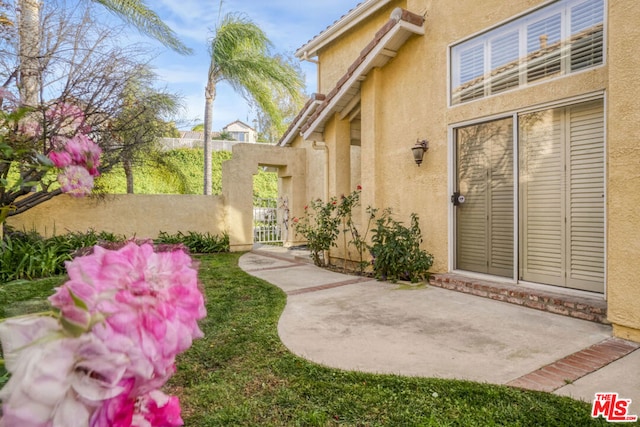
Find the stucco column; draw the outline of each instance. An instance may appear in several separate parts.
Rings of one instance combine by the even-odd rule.
[[[362,188],[361,197],[361,205],[366,208],[367,206],[376,207],[380,206],[375,189],[377,188],[377,173],[378,169],[377,164],[378,159],[376,147],[376,140],[378,136],[377,99],[377,95],[381,82],[381,73],[379,69],[375,67],[364,82],[361,88],[361,184]],[[363,218],[361,223],[366,225],[366,209],[362,209]]]
[[[351,185],[350,181],[351,175],[351,162],[350,158],[351,148],[350,146],[351,134],[350,122],[346,119],[341,121],[336,113],[335,119],[325,128],[324,134],[329,153],[328,159],[329,163],[329,196],[339,197],[350,193],[351,189]]]
[[[235,151],[239,144],[233,147],[233,158],[222,163],[222,190],[225,207],[225,214],[230,243],[230,250],[234,252],[251,250],[253,246],[253,175],[258,166],[250,159],[244,158]]]
[[[609,5],[608,26],[608,49],[609,85],[607,103],[607,159],[608,163],[607,198],[607,275],[608,318],[612,323],[615,336],[640,342],[640,311],[637,306],[640,299],[640,287],[637,282],[640,275],[640,227],[640,209],[640,191],[640,171],[638,167],[640,160],[640,138],[634,129],[640,121],[640,56],[631,53],[637,51],[637,42],[640,38],[640,10],[634,2],[622,2],[610,1]]]

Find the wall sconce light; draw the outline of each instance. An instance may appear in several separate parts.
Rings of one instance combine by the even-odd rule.
[[[428,142],[425,138],[425,140],[417,140],[416,144],[411,148],[413,154],[414,160],[419,167],[421,163],[422,163],[424,155],[424,154],[428,149]]]

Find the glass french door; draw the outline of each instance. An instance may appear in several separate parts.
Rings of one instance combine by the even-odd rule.
[[[456,159],[456,197],[451,198],[455,205],[455,269],[507,277],[528,281],[599,292],[604,292],[605,256],[605,194],[604,109],[602,99],[518,115],[518,142],[514,144],[514,117],[506,118],[455,129]],[[514,146],[518,147],[517,183],[514,182]],[[518,223],[515,227],[515,203],[518,203]],[[518,247],[516,252],[514,230],[518,230]],[[515,183],[518,188],[517,201],[514,195]]]
[[[509,277],[514,277],[514,229],[513,136],[513,118],[507,118],[456,129],[457,187],[455,200],[456,208],[456,265],[457,269]]]

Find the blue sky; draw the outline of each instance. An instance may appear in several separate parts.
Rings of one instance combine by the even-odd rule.
[[[182,119],[190,120],[189,124],[180,126],[183,130],[193,123],[202,122],[204,109],[204,90],[209,62],[207,44],[212,36],[218,17],[220,0],[156,0],[147,3],[178,35],[182,41],[194,51],[193,56],[184,56],[162,49],[152,63],[163,85],[171,92],[177,93],[183,97],[186,110],[181,115]],[[272,42],[274,52],[291,54],[362,1],[363,0],[324,0],[311,2],[304,0],[224,0],[221,13],[238,12],[244,13],[263,29]],[[219,85],[213,112],[213,130],[220,130],[224,125],[239,119],[251,125],[255,114],[239,94],[236,93],[225,83]],[[302,65],[306,80],[308,94],[316,91],[316,75],[315,64],[303,61]]]

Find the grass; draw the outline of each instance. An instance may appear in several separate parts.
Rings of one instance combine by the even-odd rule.
[[[167,391],[180,397],[186,426],[196,427],[217,426],[524,426],[570,426],[605,425],[604,421],[590,419],[590,404],[555,395],[463,381],[368,374],[336,370],[308,362],[290,353],[281,343],[277,334],[277,322],[285,304],[286,296],[281,290],[240,270],[237,266],[239,253],[200,256],[200,277],[206,293],[208,316],[200,323],[206,338],[196,341],[190,350],[180,356],[177,371],[167,387]],[[0,285],[0,306],[6,316],[8,307],[13,315],[16,307],[29,308],[35,300],[44,298],[62,278],[20,284]]]

